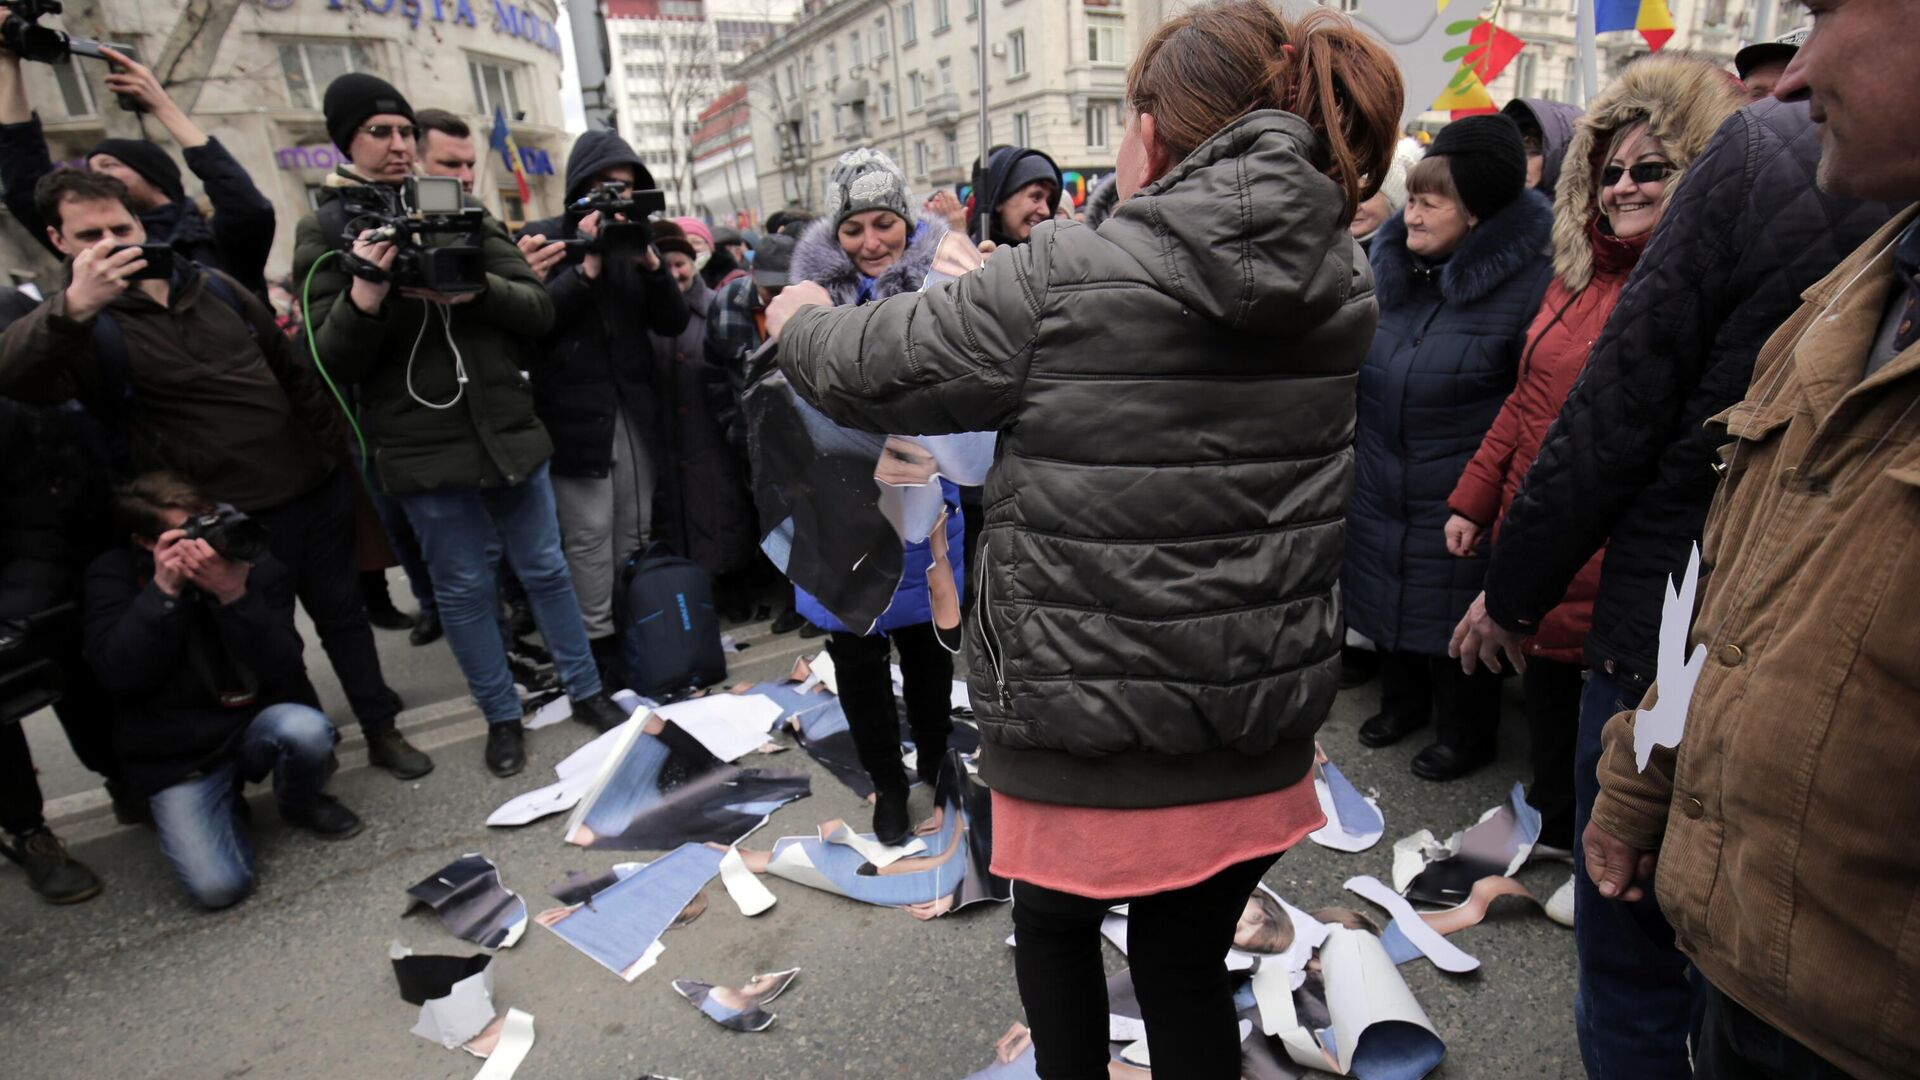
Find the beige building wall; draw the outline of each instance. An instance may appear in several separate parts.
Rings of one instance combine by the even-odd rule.
[[[394,83],[416,109],[438,107],[460,114],[473,126],[481,157],[476,195],[492,212],[510,222],[559,212],[565,156],[573,138],[562,129],[560,98],[562,66],[554,0],[251,0],[239,7],[204,78],[173,81],[167,88],[199,125],[234,154],[278,210],[277,236],[267,269],[271,278],[290,273],[294,224],[309,210],[309,192],[320,183],[336,159],[318,106],[328,78],[346,69],[367,70]],[[77,160],[107,132],[138,135],[140,120],[121,112],[100,81],[105,65],[77,59],[66,72],[41,64],[25,64],[29,95],[44,125],[55,161]],[[133,44],[144,61],[160,56],[185,4],[182,0],[98,0],[109,40]],[[494,99],[502,99],[515,141],[537,169],[550,163],[555,175],[528,175],[531,202],[520,206],[511,171],[489,147]],[[0,266],[44,271],[50,262],[11,220],[0,237]],[[159,123],[144,119],[146,136],[178,153]],[[188,172],[185,177],[189,194],[200,198],[200,185]]]
[[[1118,0],[843,0],[809,7],[797,25],[735,66],[731,74],[748,85],[762,209],[768,213],[791,204],[818,210],[827,175],[840,153],[861,145],[877,146],[899,161],[920,197],[963,185],[980,148],[978,45],[980,17],[989,20],[985,67],[991,144],[1019,143],[1043,150],[1055,159],[1076,191],[1112,169],[1120,135],[1120,102],[1133,45],[1128,9]]]

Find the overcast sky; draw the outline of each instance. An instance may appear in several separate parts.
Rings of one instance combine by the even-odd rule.
[[[563,2],[560,6],[557,27],[562,47],[564,70],[562,88],[562,105],[563,125],[568,131],[576,134],[585,132],[587,126],[584,112],[573,38],[567,6]]]

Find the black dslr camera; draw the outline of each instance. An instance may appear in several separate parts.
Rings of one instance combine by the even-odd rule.
[[[346,264],[353,275],[379,284],[390,280],[401,286],[415,286],[450,295],[482,292],[485,288],[485,267],[480,235],[485,213],[481,208],[467,206],[460,180],[450,177],[409,177],[397,192],[385,185],[374,184],[341,189],[351,208],[344,236]],[[393,241],[398,249],[390,272],[352,254],[351,246],[366,230],[373,230],[371,239]]]
[[[269,534],[265,526],[229,505],[220,503],[214,510],[191,517],[184,526],[185,538],[205,540],[221,557],[238,562],[257,562],[269,553]]]
[[[102,42],[70,35],[62,31],[38,25],[39,19],[46,15],[57,15],[63,12],[62,0],[0,0],[0,7],[8,12],[0,24],[0,45],[23,60],[51,64],[65,63],[71,55],[106,61]],[[128,111],[143,112],[144,108],[135,99],[123,94],[115,95],[120,107]],[[106,44],[108,48],[137,59],[134,47],[130,45]]]
[[[610,181],[597,185],[566,208],[566,218],[576,232],[580,221],[598,211],[601,215],[596,237],[579,236],[564,242],[570,253],[592,253],[615,258],[638,258],[644,254],[652,239],[646,218],[666,210],[665,195],[659,189],[634,190],[623,181]],[[616,221],[616,214],[625,219]]]

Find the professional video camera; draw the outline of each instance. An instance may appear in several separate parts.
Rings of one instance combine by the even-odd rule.
[[[0,21],[0,44],[25,60],[53,64],[61,63],[71,55],[105,60],[101,42],[72,36],[62,31],[38,25],[38,20],[44,16],[62,14],[63,6],[60,0],[0,0],[0,6],[8,10],[4,21]],[[130,53],[130,46],[107,45],[124,53]]]
[[[349,206],[343,252],[349,271],[357,277],[378,283],[389,281],[451,295],[482,292],[486,287],[484,256],[479,237],[486,212],[466,205],[460,180],[450,177],[409,177],[397,193],[387,185],[371,184],[340,189]],[[352,254],[351,245],[368,229],[374,230],[373,239],[393,241],[398,249],[390,272]]]
[[[646,221],[650,215],[664,212],[666,208],[664,193],[657,189],[634,190],[622,181],[609,181],[595,186],[565,209],[567,218],[576,231],[580,221],[597,211],[601,214],[597,237],[578,236],[562,242],[572,251],[600,254],[607,257],[641,257],[652,239]]]
[[[255,562],[269,553],[269,532],[263,524],[227,504],[220,504],[212,511],[192,516],[183,527],[187,538],[204,540],[223,558],[239,562]]]

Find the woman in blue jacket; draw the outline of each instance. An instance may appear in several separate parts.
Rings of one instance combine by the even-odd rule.
[[[1355,490],[1348,523],[1348,555],[1341,582],[1348,624],[1377,643],[1381,653],[1381,712],[1361,725],[1359,740],[1372,747],[1388,746],[1436,719],[1439,738],[1412,761],[1414,775],[1437,781],[1454,779],[1493,759],[1499,714],[1499,675],[1484,671],[1468,676],[1446,655],[1451,631],[1482,586],[1487,556],[1456,557],[1448,553],[1444,532],[1452,486],[1512,390],[1526,333],[1550,276],[1551,204],[1526,186],[1527,160],[1519,129],[1505,116],[1479,116],[1457,121],[1441,131],[1424,160],[1410,171],[1406,211],[1381,227],[1370,250],[1381,322],[1358,380]]]
[[[928,542],[907,545],[901,581],[891,603],[873,628],[848,628],[813,596],[796,588],[796,610],[813,625],[829,632],[827,649],[835,665],[839,695],[861,762],[873,780],[877,795],[872,831],[885,844],[903,843],[910,825],[907,804],[909,782],[903,762],[889,660],[899,651],[908,721],[913,734],[922,780],[931,784],[946,752],[951,723],[953,657],[936,637],[926,576],[934,558]],[[792,253],[791,278],[817,282],[828,290],[836,305],[860,304],[920,289],[946,228],[935,218],[914,220],[904,174],[892,160],[878,150],[858,149],[843,155],[831,177],[827,215],[808,229]],[[945,528],[956,584],[964,581],[964,526],[956,488],[942,480],[948,511]]]

